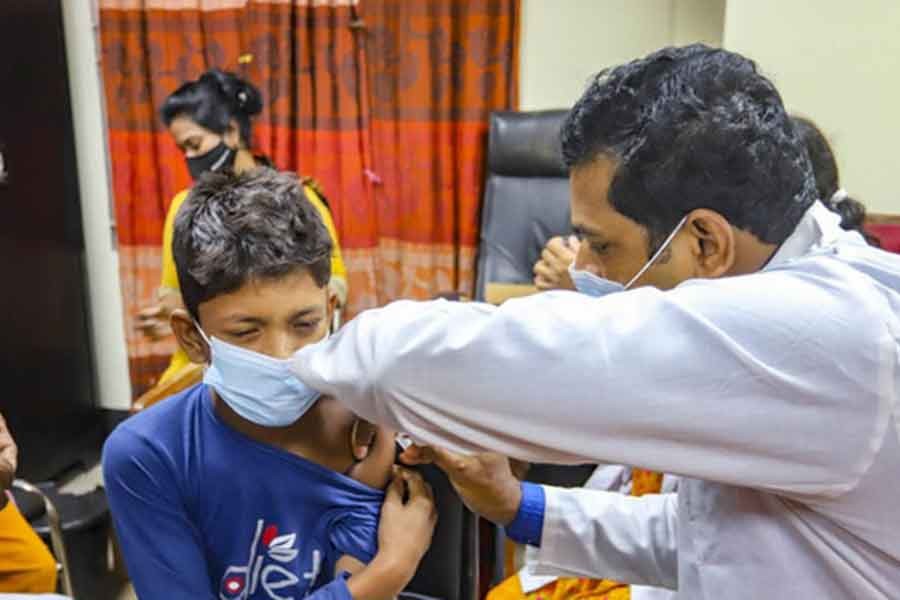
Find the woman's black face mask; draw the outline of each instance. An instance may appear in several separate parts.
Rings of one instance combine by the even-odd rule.
[[[186,159],[188,169],[192,177],[196,181],[204,172],[216,172],[233,168],[236,156],[235,150],[226,145],[223,140],[220,143],[208,152],[202,155]]]

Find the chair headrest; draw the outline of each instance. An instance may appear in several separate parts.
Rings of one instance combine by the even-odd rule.
[[[563,164],[560,145],[559,132],[568,110],[549,110],[528,112],[495,112],[491,114],[488,156],[488,169],[491,174],[518,177],[568,177],[568,171]]]

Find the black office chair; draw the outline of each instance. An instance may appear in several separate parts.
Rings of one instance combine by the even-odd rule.
[[[477,264],[475,300],[484,300],[487,283],[507,283],[530,284],[533,279],[533,267],[550,237],[571,233],[568,171],[562,161],[559,138],[559,131],[567,110],[531,112],[496,112],[491,115],[488,141],[486,185],[481,218],[481,230]]]
[[[566,114],[566,109],[529,112],[496,112],[491,115],[488,144],[487,175],[481,222],[481,233],[477,265],[476,300],[484,300],[486,287],[491,283],[531,284],[533,280],[533,267],[550,237],[567,235],[571,233],[568,172],[562,160],[559,132]],[[536,464],[530,468],[527,479],[537,483],[565,487],[583,486],[595,465],[567,466]],[[499,582],[503,564],[503,536],[499,533],[495,542],[496,565],[494,581]]]
[[[550,237],[566,235],[571,233],[568,172],[562,160],[559,132],[566,114],[566,109],[528,112],[496,112],[491,115],[488,141],[486,186],[482,212],[477,281],[475,294],[476,300],[484,300],[487,283],[507,283],[530,284],[533,280],[533,267]],[[532,465],[527,479],[540,483],[570,487],[582,485],[590,475],[594,466],[562,467],[550,465]]]
[[[413,580],[401,596],[401,600],[418,600],[422,598],[436,598],[444,600],[476,600],[478,593],[479,554],[478,531],[478,518],[466,509],[444,474],[434,466],[425,466],[419,468],[426,481],[432,486],[438,509],[438,520],[431,547],[425,555]]]

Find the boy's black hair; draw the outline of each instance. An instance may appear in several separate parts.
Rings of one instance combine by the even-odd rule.
[[[330,278],[331,238],[316,209],[305,197],[302,185],[296,175],[267,168],[259,168],[240,175],[225,173],[205,173],[192,189],[178,213],[174,224],[173,253],[184,305],[193,318],[199,320],[198,305],[219,295],[236,290],[249,280],[278,278],[302,268],[309,272],[320,287],[326,287]]]

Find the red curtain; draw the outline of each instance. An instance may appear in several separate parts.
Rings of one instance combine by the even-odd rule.
[[[138,308],[152,303],[159,280],[161,230],[166,209],[173,195],[191,183],[181,157],[157,116],[165,97],[179,85],[213,66],[240,72],[262,90],[266,108],[255,124],[254,149],[270,156],[278,167],[315,177],[324,187],[333,211],[349,272],[349,314],[402,297],[425,298],[442,291],[471,292],[483,173],[484,136],[490,111],[516,107],[519,0],[100,0],[100,32],[122,281],[132,379],[136,394],[144,390],[162,370],[174,341],[149,343],[133,330],[134,316]]]

